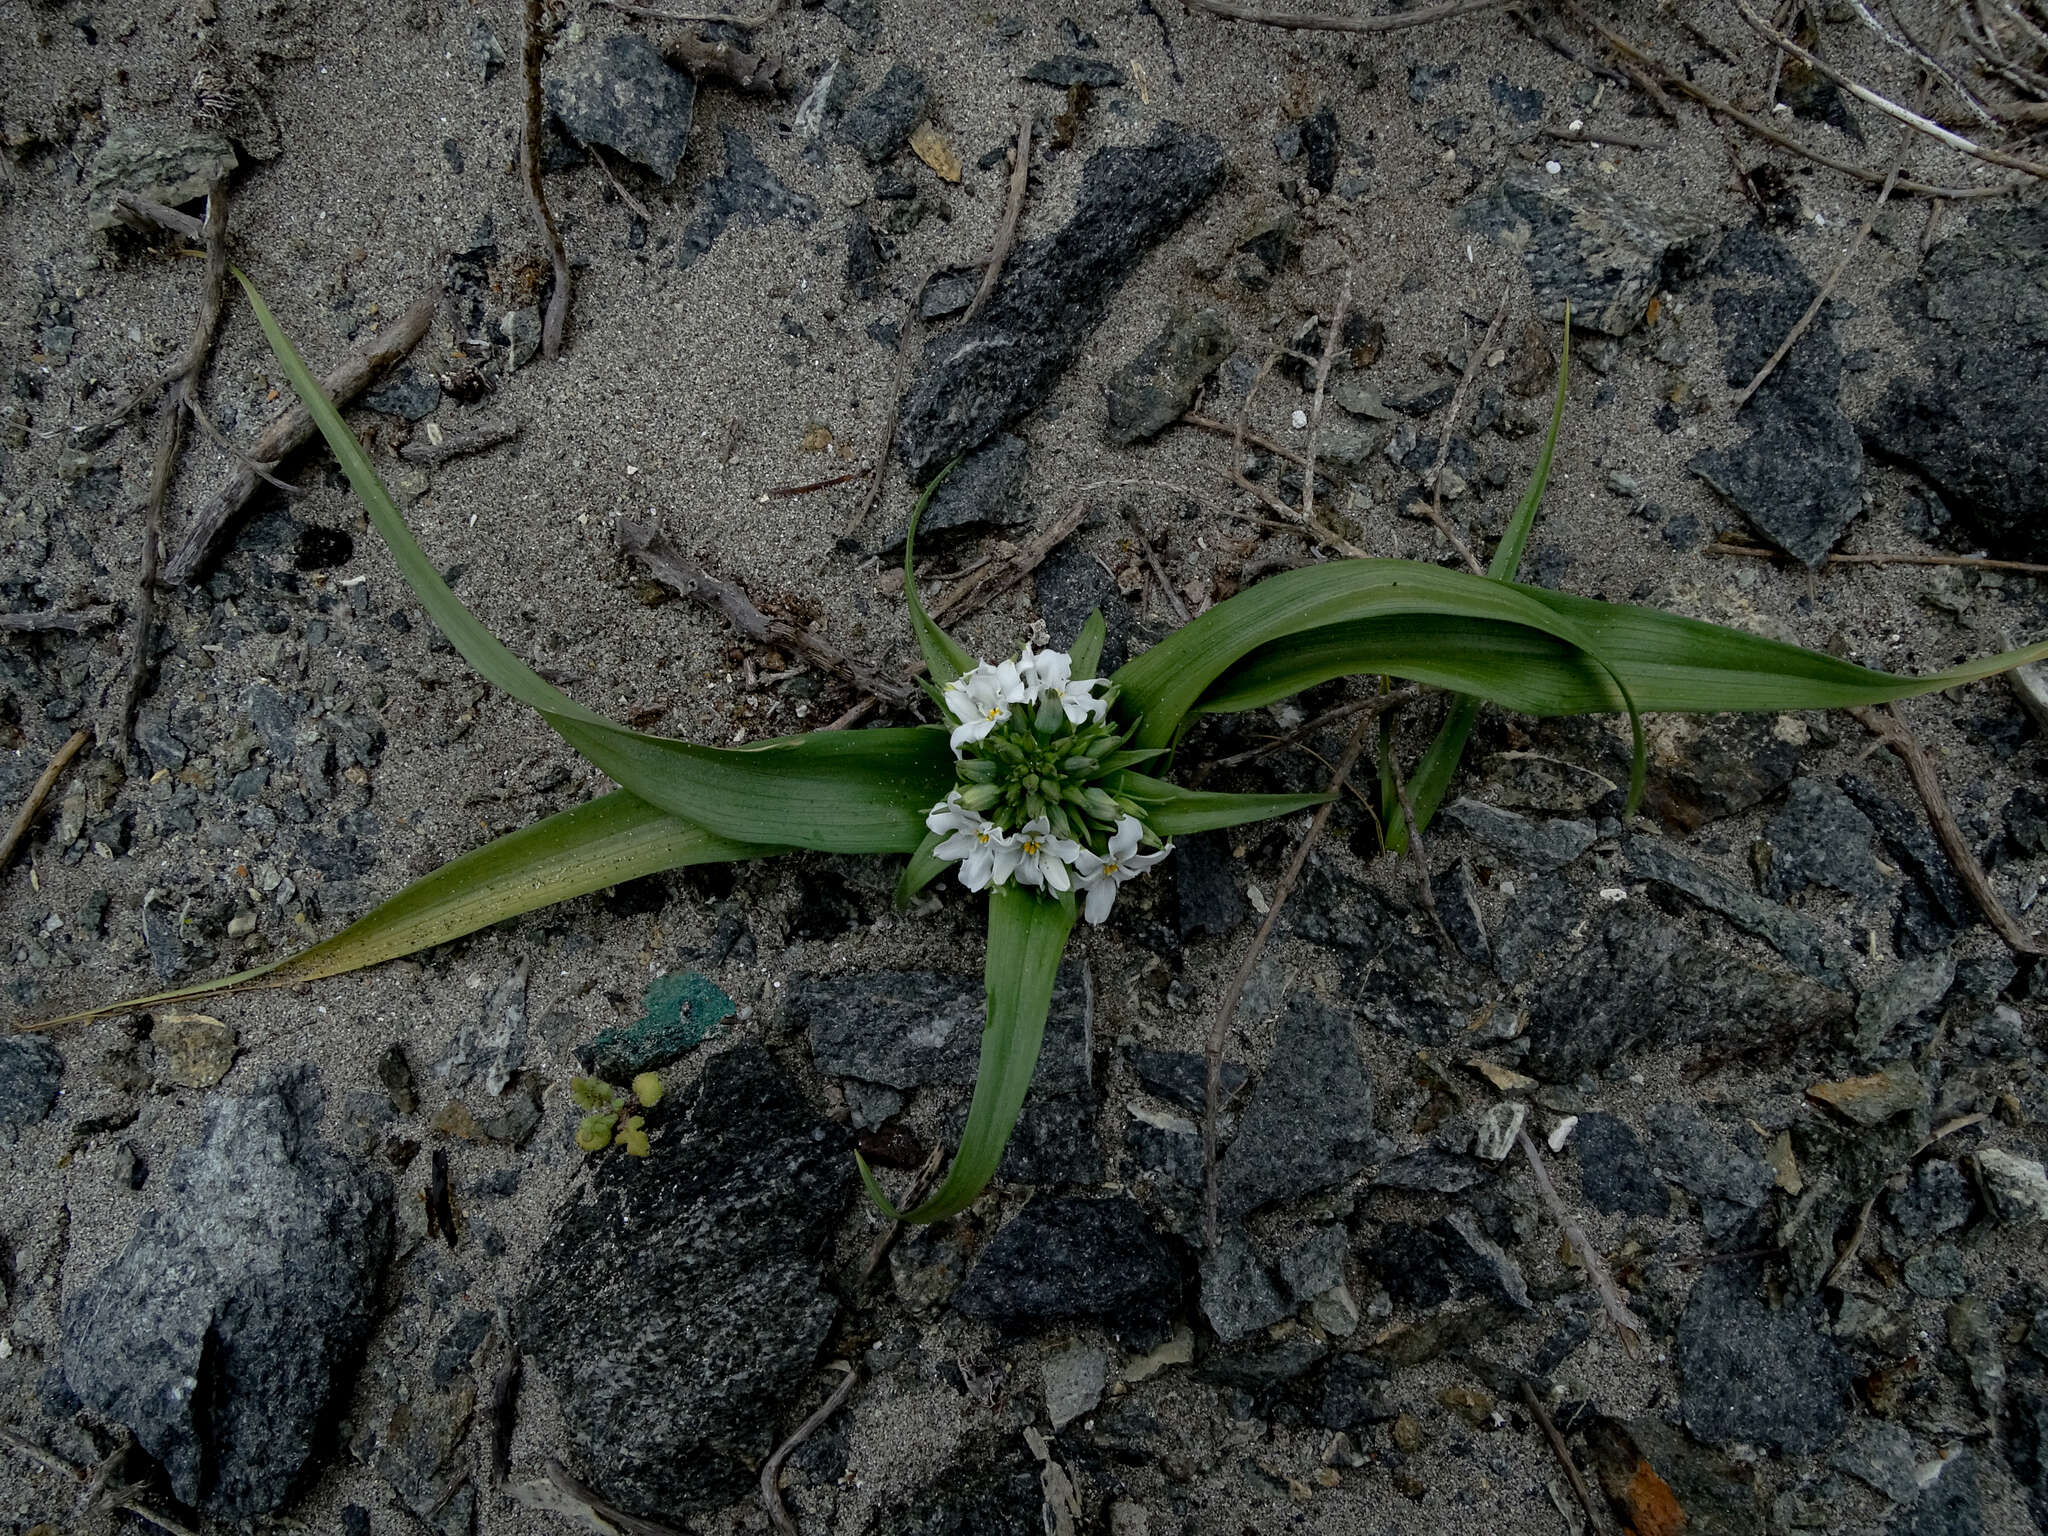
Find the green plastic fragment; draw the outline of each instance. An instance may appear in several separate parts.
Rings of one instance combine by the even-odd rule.
[[[631,1025],[602,1033],[579,1053],[588,1071],[610,1082],[629,1081],[640,1074],[666,1066],[703,1041],[738,1011],[735,1003],[715,984],[697,972],[684,971],[657,978],[649,986],[643,1000],[643,1015]]]

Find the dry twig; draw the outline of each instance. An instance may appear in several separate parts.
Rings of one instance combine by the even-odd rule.
[[[630,1514],[608,1503],[595,1489],[575,1478],[559,1460],[550,1460],[546,1478],[556,1489],[582,1505],[592,1514],[630,1536],[689,1536],[685,1531],[662,1522]]]
[[[58,632],[78,633],[113,623],[114,610],[111,605],[95,605],[81,610],[70,611],[54,609],[0,614],[0,633],[17,633]]]
[[[124,216],[129,222],[158,228],[200,243],[205,237],[203,220],[166,205],[128,193],[117,193],[113,199],[115,212]]]
[[[597,4],[621,13],[637,17],[682,23],[721,23],[744,29],[758,28],[772,20],[778,10],[779,0],[758,14],[733,14],[717,12],[684,12],[664,10],[628,3],[623,0],[596,0]]]
[[[438,308],[438,298],[430,295],[416,303],[392,326],[360,343],[320,381],[322,390],[338,409],[343,408],[386,369],[409,353],[426,332]],[[195,513],[165,569],[163,584],[174,587],[189,583],[212,556],[223,533],[254,496],[263,481],[255,471],[245,466]],[[246,455],[247,460],[272,467],[313,437],[317,429],[303,406],[295,405],[270,423]]]
[[[1336,707],[1313,718],[1302,725],[1256,747],[1197,765],[1187,777],[1189,788],[1198,788],[1216,771],[1259,759],[1303,742],[1329,726],[1362,713],[1373,717],[1421,698],[1424,689],[1411,686],[1383,695],[1377,694]]]
[[[645,206],[626,189],[596,143],[587,146],[613,190],[628,209],[645,223],[652,224],[653,218]]]
[[[650,578],[683,596],[718,610],[738,633],[757,644],[772,646],[798,654],[823,671],[893,704],[907,704],[916,696],[913,687],[892,681],[875,667],[847,655],[824,638],[795,623],[763,614],[737,585],[713,577],[652,526],[622,519],[616,527],[621,548],[637,561]]]
[[[973,300],[961,322],[963,326],[972,322],[992,295],[1015,238],[1028,185],[1033,115],[1027,110],[1020,117],[1017,142],[1013,150],[1014,160],[1004,215],[998,227],[984,274]]]
[[[1586,1518],[1589,1536],[1605,1529],[1596,1513],[1590,1491],[1555,1424],[1528,1381],[1524,1378],[1518,1384],[1523,1401],[1543,1433],[1555,1459],[1565,1473],[1572,1491]]]
[[[1944,566],[2017,572],[2037,576],[2048,576],[2048,564],[2033,563],[1974,556],[1904,552],[1884,553],[1851,553],[1833,552],[1823,560],[1822,566],[1844,564]],[[1713,556],[1776,560],[1795,559],[1781,551],[1757,546],[1723,541],[1706,545],[1702,553]]]
[[[438,443],[423,435],[413,437],[398,450],[400,456],[409,462],[432,466],[485,451],[516,438],[521,424],[514,420],[483,422],[470,431],[442,436]]]
[[[1473,574],[1483,576],[1486,572],[1469,547],[1441,514],[1442,480],[1454,434],[1462,417],[1463,407],[1471,385],[1486,356],[1490,354],[1507,314],[1509,289],[1505,287],[1480,346],[1469,353],[1466,367],[1454,392],[1449,412],[1430,473],[1431,499],[1428,515],[1433,524],[1464,560]]]
[[[760,1481],[761,1497],[769,1518],[777,1530],[788,1536],[797,1536],[798,1529],[783,1503],[779,1486],[780,1472],[789,1455],[843,1406],[859,1380],[858,1368],[848,1364],[842,1379],[824,1403],[799,1426],[789,1439],[779,1446],[763,1466]]]
[[[1625,1351],[1632,1360],[1640,1357],[1642,1326],[1619,1293],[1602,1258],[1581,1227],[1570,1219],[1554,1187],[1538,1150],[1525,1129],[1519,1132],[1517,1138],[1532,1169],[1539,1194],[1573,1250],[1616,1330]]]
[[[1335,359],[1344,322],[1350,305],[1353,273],[1351,267],[1347,264],[1343,285],[1325,337],[1322,353],[1316,365],[1312,402],[1304,451],[1302,510],[1303,521],[1311,527],[1315,526],[1314,503],[1316,444],[1323,412],[1327,379]]]
[[[1216,1145],[1223,1054],[1230,1027],[1251,975],[1270,938],[1285,903],[1297,883],[1307,857],[1320,836],[1367,741],[1375,716],[1363,713],[1355,725],[1331,779],[1326,799],[1317,807],[1310,826],[1297,845],[1261,923],[1209,1027],[1205,1042],[1206,1082],[1202,1127],[1205,1194],[1205,1247],[1212,1252],[1218,1243],[1218,1194]]]
[[[134,609],[131,615],[129,664],[115,722],[113,750],[124,756],[130,746],[137,712],[151,672],[157,586],[162,556],[164,514],[179,452],[187,406],[197,411],[197,380],[203,369],[224,307],[228,268],[226,229],[228,202],[224,182],[216,182],[209,190],[204,228],[207,250],[205,283],[191,339],[177,370],[179,376],[161,405],[151,478],[144,510],[141,559]]]
[[[7,867],[63,771],[91,739],[91,731],[84,729],[75,731],[57,751],[35,783],[0,844],[0,872]]]
[[[1358,34],[1384,34],[1504,8],[1509,0],[1455,0],[1422,10],[1362,18],[1264,12],[1226,0],[1185,0],[1192,7],[1223,18],[1295,30],[1332,31]]]
[[[551,362],[560,355],[573,282],[567,251],[545,195],[540,164],[543,106],[541,75],[543,44],[541,34],[542,0],[526,0],[524,11],[523,67],[525,92],[525,114],[521,145],[521,164],[527,200],[549,252],[554,274],[554,287],[542,326],[542,353]]]
[[[1591,128],[1578,132],[1562,129],[1546,128],[1541,131],[1545,137],[1562,143],[1592,144],[1648,151],[1664,151],[1673,148],[1672,143],[1652,141]]]
[[[1144,527],[1135,510],[1126,507],[1124,515],[1133,529],[1143,559],[1159,585],[1177,619],[1184,625],[1189,621],[1190,615],[1184,603],[1170,582],[1146,534]]]
[[[1243,443],[1249,443],[1270,454],[1302,468],[1306,468],[1306,459],[1275,441],[1260,434],[1242,429],[1242,423],[1235,425],[1191,412],[1179,418],[1182,423],[1216,434],[1233,438],[1241,463]]]
[[[1955,820],[1931,760],[1894,708],[1856,707],[1848,712],[1901,759],[1928,815],[1939,842],[1976,906],[2001,939],[2018,954],[2036,956],[2048,954],[2048,944],[2028,933],[2006,909]]]

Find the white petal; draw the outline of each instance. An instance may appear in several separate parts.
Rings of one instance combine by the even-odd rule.
[[[977,833],[970,829],[961,829],[939,844],[933,851],[935,857],[949,861],[968,859],[983,851],[983,845]]]
[[[1125,816],[1120,818],[1108,844],[1109,856],[1118,863],[1127,862],[1137,850],[1142,832],[1141,824],[1135,817]]]
[[[1040,859],[1040,868],[1045,885],[1051,890],[1061,892],[1067,891],[1071,886],[1071,877],[1067,864],[1054,856]]]
[[[999,885],[1008,881],[1017,870],[1022,859],[1021,851],[1013,840],[1007,840],[1000,843],[991,843],[992,882]]]
[[[1114,880],[1102,880],[1089,885],[1083,914],[1089,923],[1098,925],[1105,921],[1109,915],[1116,896],[1117,884]]]

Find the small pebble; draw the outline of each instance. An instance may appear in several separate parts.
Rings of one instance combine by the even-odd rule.
[[[1304,430],[1308,424],[1308,417],[1305,411],[1298,409],[1292,413],[1292,425],[1295,430]]]
[[[1554,176],[1560,174],[1562,169],[1561,163],[1555,160],[1546,161],[1544,169],[1546,173]]]

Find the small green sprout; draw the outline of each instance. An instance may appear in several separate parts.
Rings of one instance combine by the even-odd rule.
[[[634,1077],[629,1090],[622,1090],[595,1077],[577,1075],[572,1078],[571,1095],[577,1106],[589,1112],[580,1119],[575,1135],[576,1145],[588,1154],[603,1152],[617,1140],[629,1155],[643,1157],[650,1155],[651,1145],[643,1115],[631,1112],[620,1119],[629,1106],[643,1110],[653,1108],[663,1096],[663,1085],[657,1072],[643,1072]]]

